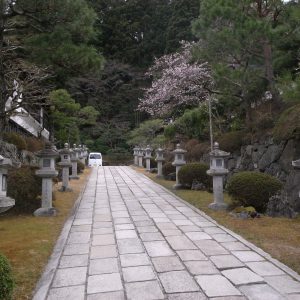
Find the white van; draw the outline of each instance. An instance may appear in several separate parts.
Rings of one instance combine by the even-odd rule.
[[[93,152],[89,154],[88,161],[88,166],[90,167],[97,166],[95,167],[102,166],[102,157],[101,153],[95,152]]]

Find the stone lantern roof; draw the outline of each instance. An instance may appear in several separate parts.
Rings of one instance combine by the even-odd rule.
[[[300,169],[300,159],[299,159],[295,161],[292,161],[292,166],[296,169]]]
[[[54,157],[54,158],[60,155],[59,154],[56,150],[55,151],[52,147],[51,143],[47,142],[45,145],[45,148],[42,150],[37,152],[36,155],[36,156],[41,158],[46,157]]]
[[[219,143],[215,142],[213,148],[213,149],[210,153],[210,155],[211,157],[222,158],[228,157],[230,154],[229,152],[226,152],[219,149]]]
[[[175,154],[183,154],[187,152],[186,150],[180,148],[180,144],[178,144],[177,143],[176,148],[173,152]]]
[[[58,152],[61,154],[70,154],[71,151],[70,151],[68,143],[65,143],[64,146],[65,147]]]
[[[10,159],[6,158],[1,155],[0,156],[0,167],[3,168],[8,168],[12,166],[12,161]]]

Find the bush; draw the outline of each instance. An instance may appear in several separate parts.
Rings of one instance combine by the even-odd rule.
[[[300,104],[293,106],[283,112],[280,116],[277,123],[276,124],[274,130],[274,137],[276,141],[288,140],[293,138],[300,139],[300,117],[299,119],[300,111]]]
[[[233,131],[224,134],[220,136],[219,137],[217,140],[219,142],[220,148],[221,150],[229,152],[233,152],[237,150],[239,150],[243,143],[243,138],[245,134],[245,132],[241,131]]]
[[[202,144],[198,144],[191,150],[190,154],[193,161],[198,161],[202,158],[204,154],[208,154],[210,151],[210,147],[209,143],[200,143]]]
[[[150,167],[151,169],[156,168],[157,168],[157,162],[156,162],[154,157],[151,157],[150,162]],[[143,159],[143,165],[146,169],[146,159]]]
[[[26,137],[23,139],[25,139],[27,146],[27,148],[26,149],[31,152],[33,152],[33,153],[41,150],[44,149],[44,142],[41,140],[34,137]]]
[[[206,164],[198,163],[191,163],[183,166],[179,171],[178,176],[180,183],[186,186],[191,187],[194,180],[200,183],[204,184],[205,187],[208,188],[212,185],[211,181],[211,177],[208,176],[206,172],[209,168]]]
[[[39,197],[41,194],[42,184],[41,179],[35,175],[36,167],[22,166],[21,168],[15,169],[11,169],[8,174],[8,190],[7,192],[9,196],[15,199],[15,203],[14,210],[18,212],[25,213],[32,213],[36,209],[40,207],[40,201]]]
[[[10,264],[8,260],[4,255],[0,253],[0,300],[8,300],[12,299],[12,295],[14,287],[14,281]]]
[[[282,183],[278,179],[267,174],[255,172],[246,171],[238,173],[231,177],[228,183],[227,188],[228,192],[239,205],[248,206],[253,206],[256,210],[263,213],[266,209],[269,198],[282,188]]]
[[[82,173],[85,168],[85,164],[80,161],[77,161],[77,172],[78,174]]]
[[[14,144],[17,148],[18,151],[26,150],[27,149],[27,145],[25,139],[20,135],[16,133],[12,132],[8,133],[5,133],[3,138],[5,139],[3,140],[9,143]]]
[[[162,171],[164,177],[168,176],[170,174],[176,172],[176,167],[172,165],[172,163],[171,162],[167,162],[163,164]]]

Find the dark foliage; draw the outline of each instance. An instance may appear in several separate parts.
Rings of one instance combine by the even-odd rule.
[[[10,169],[8,176],[8,196],[9,196],[15,199],[15,205],[13,210],[19,213],[33,213],[34,210],[40,207],[40,201],[39,197],[41,194],[42,184],[41,179],[34,174],[37,169],[38,168],[26,166],[22,166],[21,168],[15,169]]]
[[[178,175],[180,183],[188,187],[192,186],[193,181],[196,181],[203,184],[207,188],[211,187],[212,183],[211,178],[206,173],[206,171],[210,168],[206,165],[201,163],[192,163],[184,165],[180,170],[179,169]]]
[[[264,173],[252,172],[247,171],[238,173],[231,177],[228,183],[227,188],[228,192],[234,199],[239,205],[248,206],[252,206],[259,212],[264,212],[267,206],[270,197],[274,195],[278,191],[282,188],[282,182],[276,178]]]
[[[8,260],[4,255],[0,253],[0,300],[8,300],[12,299],[12,295],[14,287],[14,281],[12,271],[10,264]]]

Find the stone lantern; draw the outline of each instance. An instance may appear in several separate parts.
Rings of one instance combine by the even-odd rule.
[[[179,181],[178,174],[178,173],[182,166],[186,164],[185,158],[184,155],[187,151],[180,148],[180,144],[178,144],[177,143],[176,148],[173,152],[175,156],[174,155],[174,160],[172,164],[172,165],[176,167],[176,183],[173,187],[176,189],[181,187],[181,185]]]
[[[164,157],[164,151],[163,149],[159,147],[156,151],[156,159],[155,159],[157,162],[157,167],[158,171],[157,172],[157,176],[155,177],[160,178],[162,178],[163,177],[162,168],[163,161],[165,160]]]
[[[55,158],[59,156],[58,152],[52,148],[50,143],[47,143],[44,150],[39,151],[36,155],[40,160],[40,169],[36,171],[36,175],[42,178],[42,207],[36,210],[34,213],[35,216],[56,216],[56,210],[52,206],[52,192],[53,184],[52,179],[58,175],[58,173],[55,169]]]
[[[152,155],[151,157],[152,149],[150,148],[150,144],[149,146],[148,144],[145,150],[145,155],[146,165],[146,169],[149,173],[151,169],[151,161]]]
[[[88,153],[88,149],[85,144],[84,146],[83,144],[83,151],[84,163],[86,166],[87,163]]]
[[[76,144],[73,144],[73,148],[71,152],[71,159],[72,169],[72,173],[70,177],[72,179],[79,179],[79,176],[77,174],[77,170],[78,154],[78,149],[76,148]]]
[[[140,147],[138,151],[138,165],[139,167],[143,167],[143,162],[144,152],[142,148]]]
[[[230,154],[219,149],[219,144],[215,141],[213,148],[213,149],[210,153],[210,168],[207,172],[208,175],[213,177],[213,190],[214,202],[209,205],[209,209],[210,208],[214,210],[224,210],[227,208],[227,204],[224,202],[223,187],[223,183],[224,175],[228,174],[229,171],[225,168],[225,158],[229,156]]]
[[[10,159],[4,158],[4,157],[0,155],[0,213],[2,213],[8,210],[14,206],[15,204],[15,200],[7,196],[7,176],[8,170],[12,165],[12,163]]]
[[[134,163],[134,165],[138,166],[139,162],[138,153],[139,155],[139,147],[135,146],[133,149]]]
[[[72,165],[71,160],[71,152],[70,152],[68,143],[65,143],[64,145],[64,149],[63,149],[60,151],[59,152],[61,160],[58,164],[59,165],[62,167],[62,186],[60,190],[61,191],[63,192],[67,191],[71,191],[72,190],[68,187],[69,183],[69,169]]]
[[[81,163],[83,163],[85,166],[85,159],[83,153],[84,153],[83,148],[83,146],[81,145],[79,145],[78,150],[78,157]]]

